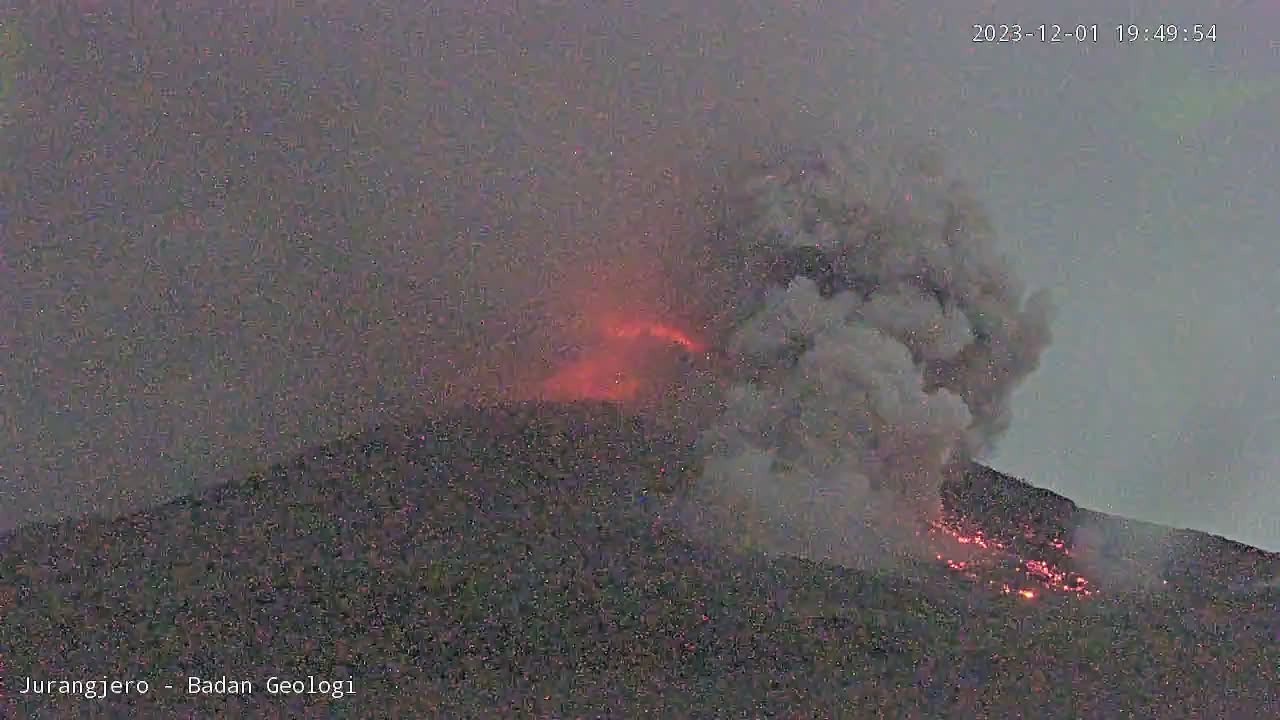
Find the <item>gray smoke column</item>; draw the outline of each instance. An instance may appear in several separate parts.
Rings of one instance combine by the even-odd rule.
[[[694,491],[698,517],[734,539],[762,550],[855,563],[927,547],[914,541],[939,508],[939,487],[947,470],[986,453],[1009,423],[1009,394],[1034,369],[1049,340],[1050,305],[1044,292],[1024,300],[1024,289],[993,245],[993,226],[964,183],[946,178],[939,153],[928,147],[899,152],[882,146],[830,144],[819,149],[785,153],[777,162],[757,164],[728,193],[725,234],[753,289],[727,336],[729,379],[721,415],[703,434],[704,472]]]

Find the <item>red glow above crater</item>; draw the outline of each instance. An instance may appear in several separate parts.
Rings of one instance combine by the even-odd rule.
[[[661,374],[654,361],[654,357],[673,348],[689,354],[706,352],[705,345],[673,325],[652,320],[604,321],[597,330],[597,336],[574,361],[557,371],[540,385],[540,395],[546,399],[558,401],[595,400],[626,402],[637,399],[648,385],[660,379],[653,376]]]
[[[558,371],[542,384],[542,395],[548,399],[560,401],[593,400],[627,401],[635,398],[640,388],[640,380],[631,372],[626,358],[619,353],[606,350],[594,350]]]
[[[706,351],[706,347],[686,333],[672,326],[657,322],[637,321],[612,324],[605,329],[605,333],[608,337],[620,340],[642,338],[647,338],[677,346],[689,353],[700,353]]]

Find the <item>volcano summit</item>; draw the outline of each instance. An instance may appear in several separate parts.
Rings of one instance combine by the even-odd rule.
[[[124,518],[27,527],[3,538],[0,553],[5,708],[15,717],[150,717],[184,715],[408,717],[1003,717],[1274,717],[1278,711],[1276,590],[1241,586],[1235,576],[1280,574],[1280,557],[1195,533],[1165,530],[1179,552],[1148,556],[1124,541],[1137,533],[1130,523],[1081,510],[1065,499],[977,465],[942,486],[946,514],[994,550],[974,561],[976,580],[938,560],[910,561],[893,570],[861,570],[695,542],[671,520],[675,499],[696,473],[695,454],[650,432],[645,423],[609,404],[522,404],[462,411],[345,438],[256,476]],[[351,682],[345,697],[256,693],[210,697],[162,690],[189,677],[269,678],[313,676]],[[152,692],[95,699],[22,695],[23,679],[105,678],[149,682]],[[1054,590],[1026,570],[1039,562],[1089,577],[1092,596]],[[1137,585],[1094,572],[1101,559],[1151,565],[1157,585]],[[1077,555],[1082,526],[1104,538],[1096,558]],[[1001,582],[1035,596],[1000,591]]]

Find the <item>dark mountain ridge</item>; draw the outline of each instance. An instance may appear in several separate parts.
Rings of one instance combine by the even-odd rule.
[[[1106,562],[1154,567],[1158,587],[1103,583],[1093,598],[1047,593],[1033,601],[996,593],[939,565],[923,564],[911,572],[864,572],[796,559],[772,559],[700,546],[663,521],[664,498],[690,475],[690,453],[614,406],[525,404],[458,412],[344,438],[254,476],[126,517],[82,519],[20,529],[0,539],[1,707],[15,717],[631,717],[651,713],[668,717],[1273,717],[1280,714],[1275,590],[1257,582],[1280,574],[1277,556],[1203,534],[1147,526],[1085,510],[1066,499],[978,465],[945,486],[944,507],[1019,556],[1048,553],[1073,572],[1089,572],[1072,542],[1086,526],[1103,539],[1096,554]],[[149,693],[108,693],[103,697],[22,694],[28,679],[147,679]],[[272,677],[349,681],[348,693],[272,694],[265,683]],[[192,678],[251,680],[253,692],[190,694]],[[1132,537],[1160,536],[1168,552],[1146,558]]]

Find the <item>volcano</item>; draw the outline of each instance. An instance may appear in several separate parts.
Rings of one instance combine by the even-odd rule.
[[[609,402],[524,402],[412,419],[331,442],[250,477],[126,517],[81,519],[19,529],[0,540],[1,706],[13,717],[1064,717],[1280,717],[1277,590],[1280,556],[1199,533],[1151,526],[1082,509],[1068,499],[976,464],[946,481],[939,532],[979,549],[962,561],[939,558],[877,572],[710,547],[691,540],[669,517],[682,485],[697,481],[697,462],[687,447]],[[296,692],[282,694],[270,678],[297,680]],[[34,680],[67,690],[23,693]],[[84,681],[101,681],[102,693],[85,691]]]

